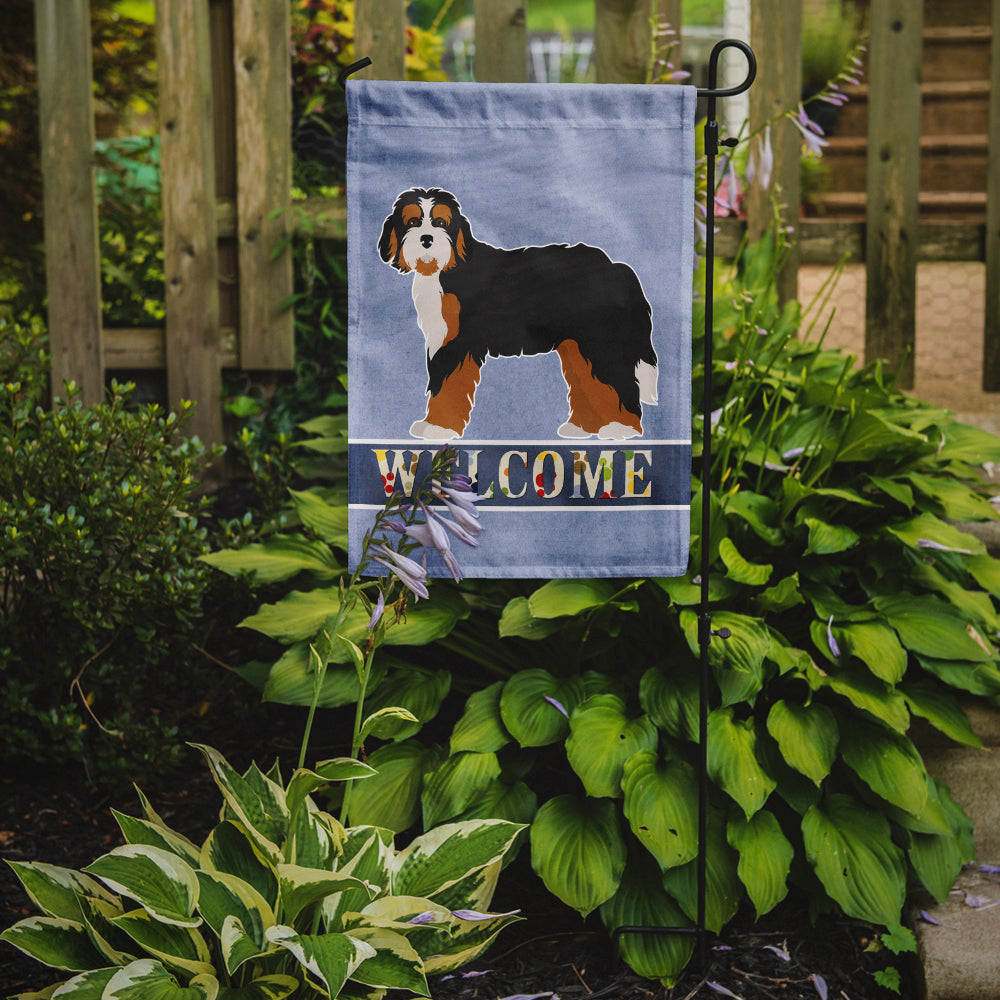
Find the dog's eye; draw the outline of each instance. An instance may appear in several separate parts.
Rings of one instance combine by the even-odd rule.
[[[421,219],[417,217],[412,217],[405,221],[405,225],[410,228],[415,227],[420,225]]]
[[[433,227],[446,228],[446,221],[442,218],[435,218],[432,223]]]

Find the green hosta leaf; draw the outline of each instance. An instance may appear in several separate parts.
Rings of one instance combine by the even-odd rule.
[[[727,536],[719,541],[719,555],[726,567],[728,577],[735,582],[751,586],[762,586],[767,583],[773,570],[773,565],[751,563],[742,556],[733,542]]]
[[[287,832],[288,815],[283,788],[266,778],[254,783],[237,773],[217,751],[205,745],[192,744],[204,754],[217,784],[228,806],[251,834],[262,851],[273,863],[280,857],[279,845]]]
[[[451,756],[436,770],[426,776],[421,800],[423,811],[424,827],[429,828],[456,817],[471,805],[500,774],[501,769],[495,753],[462,752]]]
[[[882,814],[843,794],[832,794],[822,803],[810,808],[803,819],[802,828],[807,858],[827,892],[841,907],[848,916],[878,924],[891,926],[899,923],[905,892],[905,867],[901,850],[892,842],[889,823]]]
[[[982,591],[974,590],[947,578],[933,566],[925,562],[914,567],[911,574],[912,583],[919,585],[914,590],[924,589],[935,592],[967,618],[982,627],[989,633],[995,635],[1000,631],[1000,617],[997,613],[991,595]]]
[[[739,852],[737,872],[755,908],[758,919],[779,903],[788,894],[787,880],[795,850],[783,833],[775,815],[762,809],[749,820],[739,816],[730,821],[727,828],[727,838],[730,846]]]
[[[922,513],[914,518],[897,524],[887,526],[886,530],[910,547],[916,549],[922,549],[921,542],[930,542],[948,549],[953,549],[975,555],[985,554],[985,546],[983,542],[929,513]]]
[[[79,921],[84,917],[78,897],[89,896],[112,903],[116,900],[97,880],[74,870],[38,862],[7,861],[35,906],[48,916],[65,918],[74,921]]]
[[[965,567],[971,574],[979,585],[994,596],[1000,596],[1000,560],[988,555],[981,555],[970,558],[965,558],[964,563]]]
[[[422,724],[420,719],[406,708],[394,706],[379,709],[366,717],[359,732],[360,739],[365,740],[370,736],[374,736],[379,739],[405,738],[417,732]]]
[[[864,662],[873,675],[891,685],[897,684],[906,672],[907,654],[893,630],[877,622],[861,622],[832,627],[833,631],[842,651],[851,654]]]
[[[516,597],[509,601],[501,615],[498,634],[500,638],[517,637],[532,640],[541,640],[561,630],[564,624],[557,620],[536,618],[531,614],[528,597]]]
[[[80,971],[105,966],[105,960],[94,947],[83,924],[66,918],[35,916],[20,921],[0,933],[0,940],[7,942],[45,965],[68,971]]]
[[[528,598],[529,610],[534,618],[547,619],[579,614],[584,611],[606,604],[615,595],[615,588],[608,580],[572,580],[551,580],[537,590]]]
[[[982,741],[973,729],[968,716],[950,691],[931,680],[911,681],[901,685],[900,689],[911,712],[925,719],[950,738],[963,745],[976,748],[983,746]]]
[[[509,743],[511,738],[503,724],[500,709],[500,697],[503,686],[503,681],[498,681],[468,697],[462,716],[455,725],[451,736],[450,747],[452,754],[461,751],[494,752]]]
[[[895,501],[908,509],[912,509],[914,503],[913,490],[904,483],[890,478],[870,475],[864,477],[871,483]]]
[[[227,970],[231,976],[243,962],[265,950],[264,930],[276,922],[271,906],[251,885],[233,876],[217,872],[198,871],[198,878],[200,886],[199,911],[211,928],[225,945],[228,936],[230,947],[224,947]],[[238,929],[231,928],[226,935],[223,930],[228,921],[236,921],[239,925]],[[232,943],[234,936],[241,944],[239,953],[233,949]],[[246,949],[241,943],[247,939],[251,945],[250,954],[245,954]]]
[[[763,612],[769,612],[776,613],[787,610],[805,602],[800,590],[799,577],[797,572],[781,579],[778,583],[755,596],[756,606]]]
[[[860,536],[852,529],[845,525],[833,525],[815,518],[805,517],[804,522],[808,528],[808,542],[805,555],[828,555],[842,552],[852,547],[858,540]]]
[[[940,462],[958,461],[977,466],[985,462],[1000,462],[1000,449],[996,435],[983,429],[954,421],[950,421],[943,436],[944,440],[936,456]]]
[[[927,775],[920,756],[909,739],[901,734],[876,726],[855,718],[851,721],[849,737],[841,741],[840,753],[848,766],[878,795],[907,812],[919,815],[927,799]]]
[[[156,960],[140,959],[117,971],[108,982],[102,995],[102,1000],[216,1000],[219,994],[219,983],[212,974],[201,974],[192,979],[187,987],[180,986],[175,978]]]
[[[620,832],[617,806],[607,799],[582,799],[562,794],[546,801],[538,811],[530,833],[532,866],[551,893],[585,916],[611,897],[617,890],[625,867],[626,849]]]
[[[444,698],[450,689],[452,675],[447,671],[412,667],[393,671],[374,691],[366,702],[366,708],[372,712],[388,708],[402,708],[414,715],[414,721],[399,720],[395,721],[387,720],[380,725],[378,738],[404,740],[416,734],[422,725],[435,717]]]
[[[213,971],[210,952],[202,935],[195,929],[163,923],[150,916],[145,910],[138,909],[112,919],[112,923],[123,931],[148,953],[159,959],[170,968],[181,970],[187,975],[210,975]]]
[[[714,933],[719,933],[724,925],[732,918],[744,896],[744,890],[737,873],[737,855],[727,844],[724,818],[713,810],[709,815],[707,828],[705,926]],[[668,870],[662,876],[664,888],[679,904],[686,915],[692,920],[697,920],[698,902],[698,859]]]
[[[920,434],[888,421],[870,410],[863,410],[855,416],[843,438],[836,457],[837,462],[858,462],[869,461],[879,457],[891,448],[926,444],[926,438]]]
[[[365,960],[351,975],[352,980],[373,987],[388,989],[403,989],[422,996],[430,996],[421,957],[403,935],[385,928],[360,926],[351,930],[352,938],[363,941],[375,948],[375,955]]]
[[[669,673],[659,667],[651,667],[641,677],[639,692],[639,703],[655,724],[671,736],[681,740],[697,741],[699,728],[699,680],[696,670],[685,661],[674,661]]]
[[[582,782],[587,794],[596,797],[620,798],[623,766],[628,758],[638,750],[654,750],[658,741],[658,731],[647,715],[631,720],[626,715],[624,702],[615,695],[593,695],[574,710],[570,722],[571,734],[565,743],[568,762]]]
[[[435,767],[439,760],[437,752],[414,741],[406,741],[381,747],[369,756],[369,762],[378,774],[352,788],[350,804],[350,818],[352,825],[370,825],[400,832],[413,825],[420,816],[420,797],[425,773]]]
[[[197,866],[200,849],[184,836],[158,823],[132,817],[111,809],[127,842],[131,844],[143,844],[156,847],[171,852],[192,866]]]
[[[942,904],[946,902],[964,862],[963,854],[956,837],[952,834],[928,834],[915,832],[910,834],[909,858],[912,865],[925,888]]]
[[[834,713],[826,706],[816,702],[804,706],[778,699],[773,705],[768,715],[767,729],[778,744],[783,758],[791,767],[810,778],[817,787],[830,772],[836,757],[839,733]]]
[[[953,521],[964,522],[980,520],[994,520],[997,514],[988,500],[966,485],[953,478],[941,476],[926,476],[916,473],[909,473],[907,479],[916,487],[919,492],[940,506],[943,516]]]
[[[267,930],[267,937],[270,942],[289,951],[312,978],[323,986],[331,997],[338,996],[343,986],[363,961],[375,957],[376,950],[365,942],[344,933],[334,933],[319,935],[299,935],[289,926],[278,925]]]
[[[392,893],[419,896],[433,899],[451,886],[477,871],[500,861],[513,843],[522,826],[500,820],[477,820],[443,825],[418,836],[393,860]]]
[[[569,716],[584,697],[582,681],[577,676],[560,680],[544,669],[529,669],[517,673],[505,683],[500,700],[501,715],[504,726],[522,746],[544,746],[563,739],[569,731]]]
[[[746,490],[741,490],[726,498],[725,509],[727,515],[733,515],[744,521],[768,545],[776,547],[782,544],[784,537],[778,505],[769,497]]]
[[[277,904],[277,876],[271,863],[260,850],[242,825],[231,821],[223,821],[211,832],[202,847],[199,868],[211,872],[219,872],[232,875],[249,884],[273,907]]]
[[[727,638],[714,637],[709,645],[708,657],[723,695],[723,703],[728,706],[742,701],[751,701],[763,685],[763,665],[771,646],[770,634],[762,622],[749,616],[728,612],[715,612],[712,616],[712,630],[728,628],[732,634]],[[700,656],[697,614],[686,610],[681,613],[680,620],[693,655]]]
[[[293,994],[300,984],[299,980],[290,976],[278,974],[273,974],[260,977],[245,985],[238,987],[223,988],[219,994],[218,1000],[284,1000]]]
[[[674,604],[684,607],[699,604],[701,599],[701,583],[694,583],[690,573],[683,577],[656,578],[652,581],[668,595]],[[711,574],[709,578],[709,600],[713,602],[725,600],[739,589],[737,584],[721,574]]]
[[[760,809],[777,784],[766,773],[757,761],[755,724],[752,717],[740,722],[733,718],[733,708],[713,709],[708,718],[708,773],[712,780],[739,804],[748,818]]]
[[[974,663],[969,661],[956,661],[940,660],[930,657],[918,656],[917,660],[923,669],[949,686],[977,695],[986,696],[1000,695],[1000,669],[991,662]]]
[[[502,819],[515,823],[527,825],[531,823],[537,811],[538,806],[536,794],[523,782],[519,781],[510,785],[501,780],[497,780],[490,783],[476,800],[456,818],[462,820],[494,818]]]
[[[129,844],[114,849],[88,866],[85,871],[98,877],[112,890],[138,902],[151,916],[164,923],[184,927],[197,927],[202,920],[195,913],[199,892],[198,880],[191,866],[171,852],[156,847]]]
[[[814,667],[807,672],[807,678],[814,689],[825,687],[848,700],[856,707],[868,712],[899,732],[905,732],[909,724],[909,714],[901,694],[883,682],[872,676],[867,669],[856,669],[852,667],[843,667],[827,676]]]
[[[329,896],[350,889],[358,889],[367,890],[362,881],[352,876],[339,872],[327,871],[280,863],[277,867],[281,895],[282,911],[285,919],[294,921],[304,908]]]
[[[262,700],[281,704],[310,706],[315,696],[316,675],[311,664],[309,642],[298,642],[289,647],[271,667],[263,684]],[[359,694],[359,683],[354,666],[341,666],[331,663],[324,674],[317,702],[317,707],[334,708],[356,702]],[[378,656],[374,661],[369,682],[369,688],[377,687],[385,675],[390,657]]]
[[[652,749],[636,753],[626,761],[623,775],[624,813],[635,836],[656,860],[662,870],[688,863],[698,852],[697,782],[690,766],[678,760],[660,760]]]
[[[316,491],[298,491],[290,489],[289,494],[296,512],[304,525],[320,537],[323,541],[346,551],[348,544],[347,526],[348,518],[348,508],[346,502],[334,504],[329,503]]]
[[[875,607],[885,615],[889,623],[897,632],[904,646],[919,654],[943,660],[964,660],[982,662],[996,658],[995,650],[963,616],[936,598],[928,596],[886,595],[874,598]]]
[[[272,535],[263,543],[252,543],[237,549],[223,550],[206,554],[198,558],[231,576],[249,575],[255,584],[268,584],[289,579],[302,572],[308,573],[321,580],[329,580],[344,572],[325,542],[313,541],[297,536]]]
[[[690,922],[678,905],[663,889],[654,866],[637,856],[630,859],[617,890],[611,898],[601,905],[600,914],[606,928],[612,933],[619,927],[649,926],[658,927],[689,927]],[[694,935],[625,933],[619,939],[620,955],[638,975],[659,981],[668,987],[673,986],[678,976],[690,960],[694,946]]]

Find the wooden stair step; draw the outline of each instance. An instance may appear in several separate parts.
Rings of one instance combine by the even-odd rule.
[[[921,191],[918,197],[920,216],[945,216],[956,219],[963,218],[981,222],[986,208],[986,192],[969,191],[947,192]],[[820,204],[828,215],[863,219],[866,213],[867,197],[863,191],[848,192],[828,192],[817,196],[815,200]]]

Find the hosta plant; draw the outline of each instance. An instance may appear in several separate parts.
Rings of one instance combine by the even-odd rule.
[[[64,982],[36,996],[83,1000],[276,1000],[286,997],[380,998],[391,988],[428,996],[427,974],[452,970],[477,956],[517,914],[488,912],[500,866],[522,827],[500,820],[446,824],[397,850],[391,831],[373,826],[346,827],[317,807],[311,795],[330,782],[369,779],[374,770],[353,758],[339,758],[297,770],[285,784],[275,766],[267,774],[254,765],[241,775],[216,750],[201,746],[224,802],[219,822],[200,846],[167,826],[141,794],[142,819],[115,813],[126,841],[79,872],[43,863],[12,862],[11,866],[40,912],[6,929],[0,938],[64,974]]]

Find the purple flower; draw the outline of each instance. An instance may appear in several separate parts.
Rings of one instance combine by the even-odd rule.
[[[558,700],[551,696],[545,695],[543,699],[552,705],[563,715],[568,718],[569,714],[566,709]]]
[[[520,909],[501,914],[497,913],[488,913],[465,909],[451,910],[452,915],[462,920],[474,922],[490,920],[499,917],[513,916],[519,913]]]
[[[434,922],[436,919],[436,914],[432,911],[425,911],[410,919],[407,923],[416,925]]]
[[[747,168],[747,177],[748,183],[753,184],[755,180],[759,183],[761,188],[766,190],[770,185],[774,164],[774,157],[771,143],[770,124],[765,128],[763,136],[758,138],[758,142],[751,146],[750,155]]]
[[[822,128],[808,117],[801,102],[797,113],[790,118],[799,131],[809,152],[821,157],[823,148],[828,144],[827,140],[821,138],[824,134]]]
[[[385,603],[383,593],[380,591],[370,619],[367,628],[369,632],[373,631],[381,619],[384,612]]]
[[[815,989],[821,1000],[827,1000],[828,994],[828,988],[824,978],[817,974],[813,974],[810,978],[812,979]]]
[[[409,589],[418,597],[428,598],[429,594],[426,585],[426,569],[415,561],[383,545],[375,545],[371,550],[374,554],[372,558],[387,568]]]
[[[916,541],[918,547],[971,555],[972,551],[968,549],[953,547],[945,545],[929,539],[920,538]]]
[[[742,1000],[742,998],[727,988],[716,982],[710,981],[706,981],[705,985],[715,992],[728,997],[735,998],[735,1000]]]
[[[841,655],[841,650],[832,633],[832,625],[833,617],[832,613],[828,621],[827,633],[828,645],[833,656],[839,658]]]
[[[772,945],[765,945],[763,950],[768,950],[772,952],[784,961],[789,963],[790,959],[790,953],[784,948]]]

